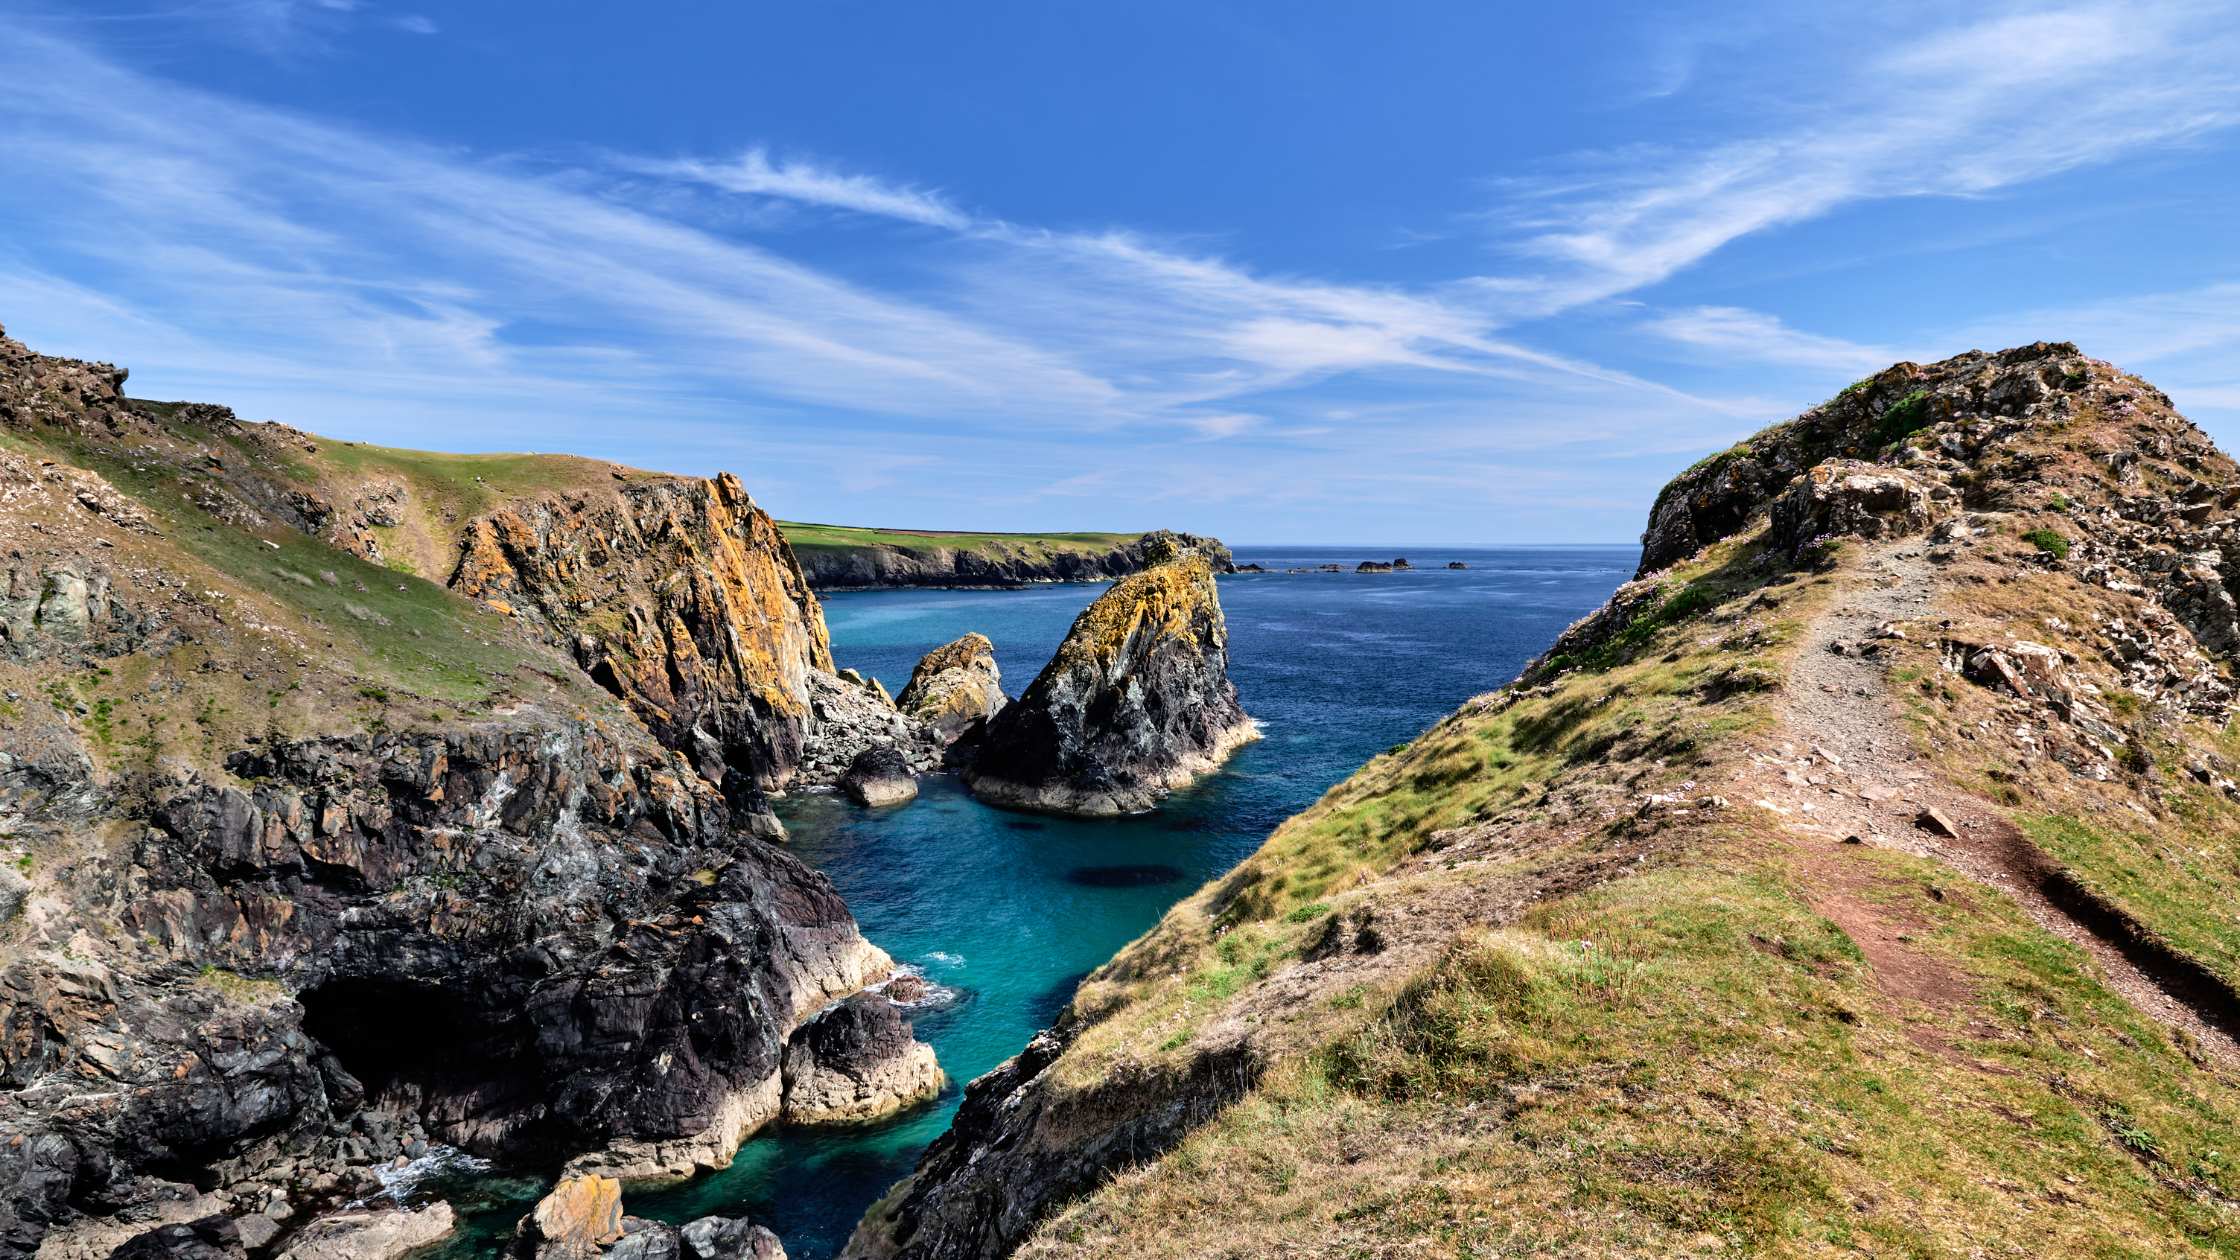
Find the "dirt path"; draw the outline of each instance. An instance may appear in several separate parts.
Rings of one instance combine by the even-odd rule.
[[[2115,990],[2148,1016],[2191,1033],[2208,1052],[2229,1066],[2240,1066],[2240,1043],[2217,1022],[2228,999],[2172,966],[2156,948],[2129,935],[2105,908],[2092,905],[2050,859],[1985,801],[1938,779],[1930,762],[1917,758],[1879,661],[1856,653],[1884,623],[1932,615],[1937,585],[1919,538],[1876,547],[1838,606],[1809,625],[1793,665],[1780,735],[1731,789],[1786,814],[1788,830],[1838,860],[1845,840],[1937,858],[1970,878],[2013,896],[2040,925],[2091,952]],[[1957,826],[1958,838],[1942,837],[1914,825],[1925,809],[1935,809]],[[1897,965],[1893,950],[1914,955],[1891,933],[1877,933],[1861,946]],[[1830,650],[1837,640],[1853,645],[1847,655]]]

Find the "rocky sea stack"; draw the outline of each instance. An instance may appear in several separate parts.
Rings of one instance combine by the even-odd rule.
[[[925,655],[915,668],[896,705],[905,715],[932,726],[947,741],[953,741],[974,723],[991,718],[1010,701],[1001,688],[1001,672],[994,658],[992,642],[985,635],[970,633]]]
[[[1226,631],[1211,561],[1176,536],[1153,537],[1146,571],[1118,582],[1079,616],[1058,651],[1022,697],[994,717],[964,779],[977,796],[1002,806],[1106,816],[1150,809],[1171,790],[1212,769],[1237,745],[1258,737],[1228,678]]]

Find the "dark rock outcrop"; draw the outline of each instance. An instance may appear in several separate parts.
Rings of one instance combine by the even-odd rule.
[[[810,588],[829,591],[903,587],[1001,589],[1047,583],[1104,581],[1140,572],[1147,566],[1146,556],[1167,546],[1179,546],[1201,551],[1218,572],[1232,572],[1230,552],[1216,539],[1160,530],[1106,548],[1086,547],[1051,550],[1010,549],[998,543],[975,548],[960,548],[935,542],[901,541],[856,547],[802,546],[795,550]],[[895,538],[909,538],[907,532],[895,531]]]
[[[1246,1057],[1202,1056],[1185,1075],[1121,1072],[1086,1089],[1055,1089],[1043,1078],[1081,1029],[1063,1026],[1040,1032],[1021,1053],[970,1084],[951,1128],[928,1148],[910,1178],[865,1216],[842,1255],[852,1260],[990,1260],[1009,1255],[1050,1208],[1167,1149],[1249,1089],[1257,1071]]]
[[[897,701],[898,710],[933,727],[945,741],[953,741],[973,723],[991,718],[1010,701],[1002,690],[1000,669],[995,660],[992,643],[985,635],[970,633],[925,655],[914,669],[912,677]]]
[[[1150,809],[1170,790],[1213,768],[1235,747],[1258,736],[1227,677],[1226,630],[1210,562],[1194,552],[1174,547],[1143,573],[1117,583],[1079,616],[1056,654],[1018,702],[998,712],[964,778],[976,794],[998,805],[1081,814],[1117,814]]]
[[[239,1230],[232,1219],[223,1215],[211,1215],[190,1222],[161,1226],[134,1237],[112,1253],[111,1260],[246,1260],[246,1253]]]
[[[785,1055],[784,1118],[795,1123],[857,1121],[876,1117],[937,1094],[946,1080],[930,1047],[914,1040],[912,1028],[890,1001],[869,996],[841,1003],[796,1031]]]
[[[838,781],[837,787],[854,802],[867,808],[902,804],[915,799],[918,793],[917,782],[911,766],[903,752],[891,746],[873,746],[858,754]]]

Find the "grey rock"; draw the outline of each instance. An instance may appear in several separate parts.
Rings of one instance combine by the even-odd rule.
[[[918,794],[917,782],[906,755],[889,744],[868,748],[854,757],[836,785],[851,799],[861,806],[874,807],[902,804],[915,799]]]
[[[160,1226],[134,1237],[112,1253],[111,1260],[245,1260],[244,1241],[234,1221],[222,1215],[211,1215],[190,1222]]]
[[[882,1115],[937,1094],[946,1080],[931,1047],[914,1039],[912,1028],[889,1001],[868,997],[842,1003],[796,1031],[787,1048],[784,1069],[784,1117],[794,1123],[858,1121]]]
[[[710,1216],[697,1219],[678,1230],[683,1253],[687,1260],[785,1260],[786,1254],[781,1241],[767,1228],[747,1221]]]

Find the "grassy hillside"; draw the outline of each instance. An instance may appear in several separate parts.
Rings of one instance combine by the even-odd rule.
[[[866,1219],[850,1255],[933,1254],[1004,1179],[1082,1141],[1074,1127],[1189,1105],[1222,1072],[1246,1083],[1162,1156],[1119,1163],[1024,1236],[1020,1256],[1559,1255],[2195,1256],[2240,1254],[2240,1056],[2230,1035],[2240,980],[2240,797],[2225,710],[2230,663],[2203,658],[2150,591],[2156,548],[2203,546],[2184,530],[2222,530],[2230,508],[2179,514],[2142,503],[2240,503],[2240,471],[2137,380],[2082,359],[2055,365],[2071,401],[2018,420],[1928,411],[1939,369],[1901,365],[1856,420],[1921,487],[1949,487],[1938,534],[1792,541],[1769,525],[1766,501],[1726,539],[1628,586],[1515,686],[1473,699],[1403,749],[1375,759],[1087,979],[1058,1024],[1064,1052],[1019,1092],[978,1103],[992,1128],[923,1165]],[[2015,693],[1975,653],[2024,640],[2060,662],[2060,683]],[[2104,456],[2117,446],[2168,456],[2143,468]],[[2108,620],[2157,628],[2143,649]]]

